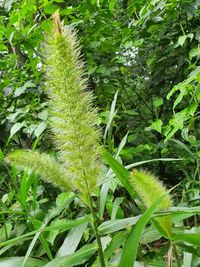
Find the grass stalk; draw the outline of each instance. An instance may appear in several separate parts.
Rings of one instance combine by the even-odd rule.
[[[176,257],[176,262],[178,267],[181,267],[181,265],[178,254],[176,247],[176,246],[173,242],[172,244],[174,253],[175,259]]]
[[[93,221],[93,225],[96,238],[98,246],[98,253],[101,267],[106,267],[105,262],[103,250],[101,241],[98,229],[96,216],[93,206],[91,195],[90,196],[88,185],[86,180],[85,183],[86,181],[87,192],[88,190],[89,203],[89,207],[92,215]]]

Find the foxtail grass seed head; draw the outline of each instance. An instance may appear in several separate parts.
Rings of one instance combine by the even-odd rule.
[[[46,58],[46,88],[50,102],[50,124],[53,134],[53,140],[59,153],[62,164],[66,171],[66,175],[71,183],[82,192],[83,195],[86,195],[87,190],[93,190],[95,186],[100,173],[100,148],[99,141],[100,137],[99,132],[95,125],[97,118],[97,112],[92,106],[92,102],[93,98],[92,93],[87,90],[87,79],[85,78],[84,65],[80,57],[80,50],[78,41],[74,32],[68,27],[62,25],[58,12],[54,13],[54,23],[50,35],[47,36],[45,48]]]
[[[79,190],[84,201],[88,202],[89,192],[94,190],[99,176],[101,167],[100,154],[101,148],[99,144],[100,137],[99,130],[96,128],[97,114],[96,110],[92,106],[93,97],[91,92],[87,90],[87,79],[84,70],[84,65],[80,57],[80,47],[75,33],[68,27],[63,26],[58,11],[53,15],[54,21],[50,32],[46,37],[46,41],[44,45],[45,66],[46,78],[46,90],[49,98],[50,114],[50,125],[53,135],[53,141],[59,154],[59,164],[47,155],[31,151],[18,151],[9,155],[9,160],[21,166],[31,167],[36,172],[46,179],[55,184],[66,189],[71,188]]]
[[[21,169],[27,168],[31,169],[34,173],[38,175],[44,180],[66,191],[71,190],[70,185],[65,174],[65,170],[64,169],[54,158],[47,154],[43,153],[38,153],[37,151],[27,150],[17,150],[12,153],[9,154],[6,159],[8,163],[11,163],[16,165]]]
[[[149,172],[144,170],[137,170],[137,169],[132,171],[129,178],[130,178],[130,182],[134,190],[135,190],[143,204],[148,208],[160,197],[166,194],[167,194],[162,201],[159,206],[158,209],[167,209],[171,207],[172,203],[170,196],[166,189],[163,185],[158,179],[158,178]],[[162,217],[156,218],[155,220],[168,236],[172,235],[171,234],[172,223],[171,222],[170,216],[164,216]]]

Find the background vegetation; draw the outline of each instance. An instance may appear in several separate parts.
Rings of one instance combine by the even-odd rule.
[[[16,149],[34,149],[51,154],[55,154],[48,128],[48,110],[47,97],[44,87],[45,80],[43,70],[44,60],[41,50],[44,38],[44,33],[49,31],[52,14],[59,9],[63,22],[76,31],[81,44],[81,52],[86,63],[86,71],[89,78],[89,88],[95,95],[95,104],[99,110],[97,124],[102,128],[102,142],[107,151],[104,155],[105,164],[103,177],[99,183],[99,190],[92,194],[107,265],[118,266],[124,243],[139,215],[144,213],[144,208],[133,191],[132,195],[127,185],[123,182],[127,175],[126,170],[140,165],[156,174],[168,188],[178,185],[172,192],[173,204],[171,211],[177,240],[172,240],[176,245],[171,253],[171,243],[164,238],[156,227],[148,224],[140,236],[140,244],[136,260],[148,266],[200,266],[199,215],[200,211],[199,134],[200,69],[199,65],[200,53],[199,43],[200,39],[200,2],[196,0],[154,0],[148,1],[138,0],[134,1],[118,0],[65,1],[39,0],[6,0],[0,2],[0,54],[1,58],[0,111],[0,145],[1,149],[0,182],[0,254],[2,258],[8,257],[6,264],[2,259],[1,267],[14,262],[15,266],[50,266],[53,259],[59,260],[64,256],[66,266],[98,266],[96,249],[93,244],[95,238],[90,223],[88,208],[72,193],[65,193],[42,181],[28,170],[22,172],[14,167],[10,167],[3,160],[5,155]],[[132,244],[137,244],[133,237]],[[41,234],[43,228],[47,229]]]

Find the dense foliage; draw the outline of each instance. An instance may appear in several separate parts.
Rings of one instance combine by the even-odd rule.
[[[199,266],[200,246],[199,230],[200,196],[199,144],[200,58],[200,2],[196,0],[135,0],[93,0],[87,1],[65,0],[0,0],[0,55],[1,59],[0,112],[0,235],[0,254],[2,258],[11,257],[0,261],[0,266],[59,266],[63,263],[68,266],[103,266],[97,255],[98,246],[96,241],[100,237],[106,266],[122,266],[127,267],[142,263],[146,266]],[[90,196],[92,201],[89,206],[78,196],[76,190],[63,192],[38,179],[41,176],[50,176],[59,173],[61,180],[64,171],[59,170],[52,174],[53,168],[61,153],[54,149],[54,144],[65,149],[68,145],[71,151],[78,149],[78,142],[72,142],[73,132],[68,130],[63,132],[57,131],[57,142],[53,139],[49,129],[62,127],[58,118],[52,120],[52,104],[48,97],[64,106],[53,111],[57,115],[62,109],[67,110],[74,104],[80,116],[65,120],[70,124],[76,122],[80,130],[83,121],[89,121],[101,128],[102,144],[106,150],[101,153],[104,164],[101,176]],[[70,77],[68,81],[77,80],[73,67],[62,71],[62,64],[54,62],[61,76],[56,76],[54,83],[45,79],[52,75],[52,67],[45,66],[52,60],[58,60],[50,52],[48,61],[48,52],[44,53],[44,39],[48,37],[52,29],[52,14],[59,9],[63,23],[76,33],[81,45],[81,54],[85,62],[85,73],[80,73],[80,79],[88,79],[88,98],[91,92],[95,97],[93,102],[98,108],[98,115],[91,118],[87,113],[91,107],[91,103],[86,104],[84,96],[79,96],[74,93],[63,100],[64,95],[50,95],[48,90],[63,82],[58,90],[64,85],[65,74]],[[24,155],[24,160],[38,165],[43,161],[49,162],[45,170],[33,172],[29,169],[21,170],[4,160],[10,152],[17,149],[37,149],[41,154],[29,150],[30,156]],[[131,177],[128,170],[141,165],[156,174],[169,189],[175,186],[171,192],[173,203],[164,195],[165,189],[160,189],[154,180],[154,175],[147,172],[134,170],[135,176]],[[85,131],[76,134],[85,144],[85,163],[94,156],[96,152],[91,141],[83,136]],[[169,214],[173,224],[172,234],[166,235],[161,221],[169,221]],[[65,156],[68,160],[67,166],[78,165],[79,159],[72,153],[70,160],[68,151]],[[88,131],[89,138],[96,140],[96,135],[92,131]],[[159,202],[167,199],[171,204],[159,206]],[[137,173],[142,185],[135,184]],[[147,193],[155,188],[154,197]],[[21,151],[14,154],[19,161]],[[79,192],[85,187],[80,181]],[[77,84],[73,83],[72,88],[76,92]],[[94,219],[98,228],[91,226]],[[164,216],[155,219],[156,214]],[[153,199],[147,204],[144,200]],[[170,209],[162,211],[157,208]],[[46,77],[44,71],[48,70]]]

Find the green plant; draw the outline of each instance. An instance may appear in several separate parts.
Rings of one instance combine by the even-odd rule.
[[[50,124],[53,134],[54,143],[59,152],[59,162],[58,162],[44,154],[40,154],[32,151],[18,151],[13,153],[8,156],[10,162],[24,168],[27,167],[31,168],[42,177],[52,183],[67,190],[70,188],[80,191],[82,200],[90,207],[93,218],[93,223],[99,249],[99,255],[101,266],[105,266],[101,242],[99,237],[93,205],[91,197],[91,192],[93,191],[100,173],[99,154],[99,147],[98,143],[99,135],[98,131],[95,127],[96,110],[91,107],[92,96],[91,93],[86,91],[87,80],[84,77],[83,64],[80,60],[79,49],[76,38],[69,28],[64,27],[60,21],[59,13],[55,13],[51,32],[46,41],[45,49],[46,59],[46,69],[47,79],[46,86],[48,92],[50,107]]]
[[[14,140],[20,147],[31,147],[34,137],[34,150],[39,142],[43,146],[42,134],[46,127],[48,117],[56,152],[52,155],[29,150],[19,150],[9,154],[10,161],[19,166],[31,168],[37,175],[66,191],[75,191],[68,194],[57,191],[47,184],[38,183],[37,177],[26,170],[23,174],[13,167],[7,176],[1,175],[2,193],[0,219],[1,255],[26,255],[22,258],[1,259],[0,264],[9,264],[15,261],[23,266],[31,264],[31,256],[45,259],[37,265],[56,266],[75,266],[83,264],[96,267],[103,264],[114,266],[128,264],[132,267],[135,260],[151,266],[165,266],[165,257],[172,266],[174,254],[179,265],[183,263],[187,266],[186,256],[193,256],[190,262],[193,266],[199,254],[199,206],[189,209],[191,201],[198,206],[198,179],[194,183],[189,175],[198,178],[199,170],[198,135],[197,128],[193,120],[198,107],[198,67],[192,78],[186,80],[188,69],[198,62],[198,49],[191,51],[189,68],[186,61],[188,52],[197,46],[198,34],[196,11],[197,1],[171,1],[167,2],[159,1],[96,1],[36,1],[24,0],[20,1],[5,1],[6,12],[2,11],[0,31],[4,33],[0,48],[7,47],[8,51],[3,61],[4,69],[2,86],[5,90],[0,94],[2,123],[9,132],[4,131],[3,143]],[[40,92],[41,72],[36,71],[36,64],[41,62],[38,46],[41,40],[41,32],[49,26],[48,17],[60,7],[64,18],[71,27],[77,27],[81,38],[82,50],[88,62],[89,83],[97,96],[96,100],[102,111],[99,118],[91,105],[91,94],[85,90],[86,84],[82,64],[78,58],[80,52],[72,33],[60,23],[58,15],[55,15],[54,31],[50,28],[51,33],[44,48],[47,66],[46,94],[49,98],[49,113]],[[178,207],[171,207],[169,195],[165,191],[151,174],[135,170],[131,175],[128,170],[142,164],[148,164],[149,169],[156,169],[162,179],[167,179],[165,166],[165,162],[174,166],[167,169],[177,178],[177,169],[183,169],[188,175],[189,185],[184,185],[189,201],[179,203],[179,195],[177,199]],[[105,125],[104,144],[111,154],[104,150],[103,155],[110,167],[102,167],[104,172],[99,180],[101,165],[99,139],[99,131],[95,128],[95,123]],[[172,109],[176,118],[182,115],[179,126],[187,125],[180,138],[175,118],[166,127],[164,126],[171,116]],[[191,163],[196,162],[194,171],[181,158],[186,150]],[[164,144],[164,139],[175,130],[176,138]],[[179,91],[179,95],[173,110],[172,95]],[[105,107],[116,91],[110,111]],[[187,33],[180,37],[180,31],[194,31],[194,35]],[[179,157],[174,164],[175,159],[170,157],[172,151]],[[155,198],[149,197],[149,188],[156,194]],[[189,128],[195,132],[195,136],[187,135]],[[187,233],[185,226],[196,226]],[[164,98],[172,88],[168,101]],[[9,90],[9,84],[13,87],[14,96]],[[32,137],[26,145],[25,136]],[[148,209],[143,213],[145,203]],[[179,138],[190,144],[185,145]],[[196,216],[193,224],[191,216]],[[95,257],[98,249],[100,257]],[[56,204],[53,204],[57,193]],[[185,150],[173,149],[178,147]],[[147,200],[141,205],[143,199]],[[157,159],[151,159],[156,155]],[[101,186],[99,191],[97,185]]]
[[[166,190],[159,180],[157,178],[150,173],[146,171],[142,170],[133,170],[130,175],[130,182],[136,192],[143,203],[146,207],[146,208],[150,208],[153,203],[159,198],[166,194],[167,194]],[[164,231],[164,236],[168,237],[169,239],[172,234],[172,223],[170,217],[165,217],[156,219],[155,220]],[[158,208],[163,209],[169,209],[172,205],[172,203],[169,195],[168,194],[160,204]]]

